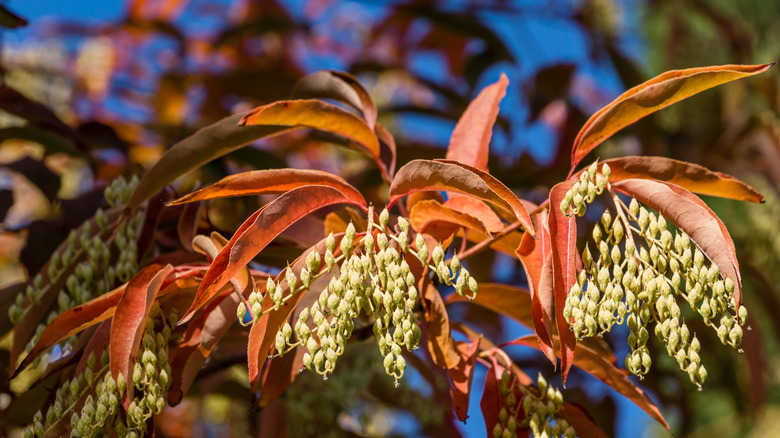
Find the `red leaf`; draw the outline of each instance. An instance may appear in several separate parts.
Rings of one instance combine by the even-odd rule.
[[[574,365],[600,380],[633,402],[663,426],[671,433],[670,429],[659,409],[647,395],[640,388],[633,384],[625,372],[619,369],[599,353],[581,344],[577,344]],[[503,345],[522,345],[539,349],[538,343],[534,335],[527,335]]]
[[[198,230],[199,221],[203,210],[204,204],[200,203],[190,204],[183,207],[178,223],[177,221],[177,232],[181,245],[188,251],[193,251],[192,242]]]
[[[515,194],[499,181],[487,173],[475,168],[453,161],[443,161],[413,160],[402,167],[397,173],[390,187],[390,204],[411,193],[423,191],[450,191],[465,194],[485,201],[497,206],[516,217],[527,231],[533,235],[534,229],[529,215],[522,203]]]
[[[483,394],[480,404],[487,431],[485,437],[492,437],[495,426],[499,421],[499,412],[501,408],[502,400],[499,384],[499,377],[503,372],[503,368],[499,366],[498,368],[494,367],[489,368],[486,374],[485,386],[483,390]]]
[[[427,323],[427,332],[428,348],[433,358],[434,363],[443,368],[450,369],[457,366],[460,361],[460,356],[457,352],[450,328],[448,314],[443,301],[436,287],[434,287],[431,281],[425,276],[419,283],[419,288],[422,294],[422,303]]]
[[[489,144],[492,134],[492,130],[499,111],[499,103],[505,95],[509,81],[503,72],[498,81],[484,88],[475,99],[471,101],[453,131],[448,148],[446,159],[458,161],[482,170],[487,171],[488,167]]]
[[[550,192],[550,201],[549,230],[551,238],[552,281],[555,298],[555,313],[558,332],[562,338],[560,344],[562,382],[564,386],[573,360],[576,343],[576,338],[563,314],[565,300],[576,279],[576,262],[577,258],[576,237],[576,222],[574,214],[567,219],[558,207],[567,192],[571,187],[571,181],[558,183]]]
[[[608,163],[611,169],[610,182],[616,182],[628,179],[651,179],[674,184],[695,193],[757,203],[763,201],[763,196],[751,186],[727,174],[716,172],[695,164],[664,157],[631,156],[603,161],[603,165]]]
[[[465,422],[467,417],[471,385],[473,378],[473,370],[479,351],[479,338],[473,342],[456,342],[456,349],[460,355],[460,360],[457,366],[448,370],[452,385],[450,389],[453,404],[456,414],[460,420]]]
[[[56,317],[46,328],[38,342],[20,364],[11,378],[15,377],[39,356],[43,352],[73,335],[78,333],[113,316],[116,307],[125,290],[125,285],[110,292],[95,298],[83,304],[63,312]]]
[[[265,194],[281,194],[302,186],[317,185],[333,187],[341,192],[355,203],[366,206],[366,202],[360,192],[342,178],[327,172],[317,170],[287,169],[277,169],[261,170],[245,172],[229,176],[210,186],[184,196],[168,204],[174,205],[205,200]]]
[[[171,364],[172,374],[172,381],[168,396],[168,400],[171,405],[175,405],[179,403],[194,381],[199,371],[217,344],[234,324],[237,318],[236,313],[240,299],[234,291],[224,293],[221,299],[216,300],[189,325],[182,339],[179,344]]]
[[[619,130],[656,111],[705,90],[734,80],[764,72],[774,64],[763,65],[733,65],[715,66],[669,71],[658,76],[625,92],[611,103],[593,115],[582,128],[575,140],[572,150],[572,170],[592,150]]]
[[[116,307],[116,311],[111,325],[110,344],[110,368],[113,378],[117,378],[120,371],[130,382],[132,375],[131,368],[135,361],[140,344],[146,321],[155,299],[165,279],[173,270],[172,266],[151,265],[144,268],[131,279]],[[127,398],[133,386],[128,384]]]
[[[520,245],[515,252],[520,260],[526,273],[532,297],[531,312],[533,320],[533,325],[543,352],[557,368],[557,362],[552,341],[552,324],[554,308],[554,294],[550,235],[544,224],[548,219],[545,211],[538,215],[539,220],[536,225],[538,239],[534,239],[529,235],[524,235]]]
[[[78,376],[85,370],[88,364],[87,363],[90,353],[94,353],[95,357],[99,359],[105,349],[109,347],[110,337],[111,321],[103,321],[97,328],[85,347],[81,358],[75,370],[74,375]]]
[[[702,200],[688,191],[673,184],[649,180],[629,179],[612,184],[615,189],[634,197],[640,202],[656,210],[688,235],[719,269],[721,273],[731,279],[735,283],[734,298],[737,308],[742,304],[742,284],[734,244],[724,224]]]
[[[342,203],[349,203],[361,206],[336,189],[325,186],[304,186],[285,193],[256,212],[242,225],[230,241],[219,253],[212,263],[205,275],[195,301],[179,323],[183,324],[191,318],[197,310],[207,303],[221,288],[243,268],[278,235],[293,223],[314,211],[326,206]]]

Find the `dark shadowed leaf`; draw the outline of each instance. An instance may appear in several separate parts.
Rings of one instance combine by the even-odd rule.
[[[432,356],[434,363],[443,368],[448,369],[455,367],[460,361],[460,356],[456,348],[455,343],[451,332],[448,314],[443,301],[437,289],[426,276],[419,282],[419,286],[421,293],[423,306],[427,323],[427,332],[428,348]]]
[[[479,292],[476,297],[472,300],[466,297],[455,294],[449,295],[445,301],[446,304],[461,302],[468,302],[485,308],[497,313],[511,318],[529,328],[534,328],[531,311],[531,295],[529,291],[524,288],[496,283],[481,283],[479,286]]]

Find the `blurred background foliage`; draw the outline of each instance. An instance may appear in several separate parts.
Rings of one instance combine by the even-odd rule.
[[[570,145],[586,118],[624,90],[666,70],[716,64],[772,62],[780,57],[780,12],[773,1],[637,0],[526,1],[426,0],[352,2],[332,0],[164,0],[126,0],[117,13],[88,12],[99,19],[82,20],[45,15],[46,2],[6,2],[0,14],[3,35],[0,95],[0,309],[4,315],[18,289],[74,227],[93,214],[102,201],[102,190],[115,176],[139,173],[178,140],[230,114],[289,97],[296,79],[322,68],[352,72],[367,86],[379,107],[380,121],[397,137],[399,165],[416,158],[441,158],[454,123],[477,92],[505,71],[511,82],[493,138],[490,172],[525,198],[537,202],[567,173]],[[780,429],[780,291],[780,96],[778,74],[770,74],[720,87],[646,118],[599,148],[592,156],[663,155],[693,162],[743,178],[765,194],[766,204],[750,205],[713,199],[711,205],[726,223],[737,245],[752,329],[744,335],[744,355],[719,346],[714,333],[701,329],[703,361],[713,364],[704,392],[697,392],[662,352],[654,361],[659,365],[641,384],[659,401],[677,436],[765,437]],[[327,383],[307,375],[260,415],[248,414],[249,400],[241,340],[220,347],[191,395],[178,407],[166,410],[157,428],[161,436],[251,436],[262,432],[309,436],[315,431],[336,436],[482,434],[482,427],[455,425],[448,403],[445,377],[419,374],[397,391],[376,375],[376,358],[356,345]],[[381,204],[386,192],[377,170],[365,158],[338,147],[323,133],[299,131],[239,150],[179,180],[174,189],[182,193],[240,170],[282,167],[316,168],[338,173],[363,190],[368,199]],[[663,430],[596,382],[574,372],[564,396],[583,405],[605,431],[616,436],[664,436]],[[211,203],[206,215],[211,227],[228,234],[254,209],[257,199]],[[525,284],[518,261],[499,255],[472,261],[471,272],[483,279]],[[453,306],[495,341],[508,340],[528,331],[472,308]],[[33,415],[6,409],[17,394],[0,378],[0,435],[12,434]],[[524,368],[552,373],[551,366],[521,350],[511,352]],[[156,253],[175,250],[176,243],[162,223]],[[620,356],[627,346],[606,339]],[[85,14],[101,2],[81,2]],[[18,17],[28,8],[38,8],[34,16]],[[279,254],[279,260],[263,262],[282,265],[289,254]],[[3,315],[3,333],[11,327]]]

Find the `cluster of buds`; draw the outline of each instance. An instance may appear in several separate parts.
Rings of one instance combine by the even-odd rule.
[[[422,236],[418,234],[414,250],[410,244],[410,228],[407,220],[399,216],[396,230],[388,229],[389,215],[386,209],[379,215],[379,223],[374,223],[373,208],[368,213],[368,230],[358,235],[353,224],[349,224],[337,248],[336,238],[332,233],[327,237],[324,257],[314,250],[305,257],[306,265],[296,274],[289,266],[276,279],[268,278],[266,291],[277,309],[294,294],[307,290],[318,278],[327,273],[332,274],[328,285],[322,289],[316,301],[308,307],[302,309],[294,323],[286,322],[276,335],[275,348],[278,355],[282,355],[299,346],[306,348],[303,358],[304,367],[326,377],[335,370],[337,359],[343,354],[354,327],[354,320],[365,313],[373,322],[373,329],[386,373],[394,377],[396,382],[403,376],[406,366],[402,351],[417,349],[422,334],[413,311],[418,299],[417,280],[404,257],[410,254],[420,259],[425,266],[437,273],[441,281],[456,288],[461,295],[467,290],[475,294],[479,286],[455,257],[448,263],[444,263],[444,250],[439,246],[435,247],[431,255],[434,265],[428,265],[428,249]],[[261,296],[253,292],[249,298],[250,309],[255,319],[262,314]],[[290,292],[286,297],[278,284],[285,280]],[[247,312],[245,305],[239,305],[238,316],[242,320]]]
[[[564,419],[557,417],[563,403],[563,397],[560,390],[549,385],[540,372],[537,383],[538,395],[531,389],[519,384],[514,376],[509,371],[505,369],[499,384],[501,395],[501,406],[498,417],[498,421],[493,429],[493,438],[507,438],[516,437],[518,428],[525,429],[530,428],[533,436],[539,438],[546,437],[574,438],[576,433],[573,427]]]
[[[608,164],[603,164],[600,172],[598,172],[598,162],[594,162],[587,170],[581,173],[579,178],[566,193],[563,200],[561,201],[560,208],[563,214],[568,217],[573,213],[580,217],[584,215],[587,209],[587,205],[593,202],[596,196],[601,194],[607,186],[609,177],[611,170]]]
[[[109,355],[107,349],[102,352],[99,361],[93,350],[86,359],[86,366],[81,373],[71,379],[64,380],[56,390],[53,402],[47,408],[44,416],[43,411],[38,411],[34,416],[32,425],[25,430],[24,434],[25,438],[42,437],[51,433],[60,423],[64,419],[70,418],[71,437],[95,437],[108,435],[116,422],[119,405],[119,400],[126,388],[126,382],[121,373],[115,381],[108,370]],[[80,405],[80,411],[75,411]]]
[[[581,339],[609,331],[613,324],[627,323],[630,330],[628,341],[631,351],[626,358],[626,368],[632,373],[641,377],[649,372],[652,362],[647,346],[650,329],[665,344],[670,357],[676,359],[681,369],[689,374],[691,381],[700,387],[708,375],[699,358],[700,343],[681,318],[681,310],[677,301],[678,296],[687,301],[693,311],[700,314],[706,324],[714,328],[723,343],[738,349],[743,335],[742,329],[747,319],[747,310],[742,306],[737,308],[733,297],[734,285],[732,279],[722,276],[716,264],[708,261],[702,251],[684,233],[668,231],[665,217],[650,212],[633,199],[628,207],[620,205],[625,211],[626,223],[620,218],[614,222],[609,211],[605,211],[599,223],[594,226],[592,236],[599,253],[595,260],[587,245],[582,255],[584,269],[580,273],[567,298],[564,313],[577,337]],[[633,234],[640,236],[645,245],[637,245]],[[619,246],[625,239],[622,251]]]
[[[171,370],[168,358],[168,345],[171,332],[169,324],[175,324],[177,315],[171,315],[168,322],[163,318],[156,318],[160,313],[159,305],[154,305],[146,325],[141,345],[134,366],[132,376],[132,384],[135,389],[127,410],[127,424],[125,429],[128,437],[139,437],[145,435],[147,420],[153,416],[161,413],[166,404],[166,396],[171,384]],[[155,328],[155,321],[162,327]],[[119,436],[126,436],[121,432]]]
[[[45,294],[57,294],[57,307],[50,312],[46,321],[38,325],[35,334],[26,347],[27,353],[35,345],[48,324],[60,313],[85,302],[110,290],[118,277],[122,281],[128,281],[137,270],[137,247],[136,240],[143,217],[143,212],[138,212],[130,219],[121,223],[116,230],[112,223],[120,217],[121,212],[115,210],[107,212],[99,208],[94,217],[70,232],[65,242],[54,252],[45,266],[33,279],[24,291],[18,295],[9,310],[9,318],[14,323],[20,321],[33,306],[41,301]],[[108,203],[128,200],[137,183],[137,178],[129,183],[120,176],[106,190]],[[118,250],[118,259],[112,262],[112,244]],[[76,338],[70,338],[61,347],[66,350],[74,342]],[[58,291],[50,290],[59,287]]]

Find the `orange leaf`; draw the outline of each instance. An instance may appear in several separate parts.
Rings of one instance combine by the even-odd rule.
[[[576,338],[563,314],[565,300],[576,279],[576,260],[577,255],[576,240],[577,235],[575,216],[565,217],[559,208],[551,207],[549,217],[549,230],[551,238],[552,281],[555,299],[555,316],[558,333],[563,335],[560,344],[562,382],[564,386],[573,360],[576,343]],[[571,187],[572,183],[569,181],[558,184],[550,191],[550,206],[559,206],[566,193]]]
[[[241,113],[230,116],[203,128],[171,147],[142,177],[126,206],[129,210],[134,210],[149,198],[174,181],[179,177],[202,166],[212,160],[223,156],[233,151],[262,138],[279,134],[290,130],[290,128],[281,126],[259,126],[245,127],[238,124],[245,114]]]
[[[700,92],[731,81],[764,72],[774,64],[762,65],[725,65],[668,71],[625,92],[611,103],[593,115],[585,124],[574,141],[571,167],[572,171],[586,155],[602,142],[621,129],[654,112]]]
[[[173,270],[172,266],[151,265],[144,268],[135,275],[127,285],[117,305],[111,327],[109,356],[111,373],[115,380],[120,372],[130,381],[132,377],[132,366],[135,362],[147,318],[157,295],[165,279]],[[133,386],[129,384],[126,396],[129,397]]]
[[[602,161],[603,165],[608,163],[611,169],[610,182],[615,182],[627,179],[645,179],[658,180],[677,185],[692,192],[706,195],[751,202],[763,202],[763,196],[751,186],[729,175],[720,172],[716,172],[695,164],[663,157],[630,156]]]
[[[489,174],[473,167],[454,161],[443,161],[413,160],[402,167],[397,173],[390,187],[390,204],[411,193],[423,191],[450,191],[465,194],[490,203],[515,216],[529,233],[533,234],[533,226],[529,215],[522,203],[510,189]]]
[[[499,103],[505,95],[509,80],[503,72],[498,81],[484,88],[475,99],[471,101],[456,125],[451,136],[446,156],[446,160],[455,160],[487,172],[488,166],[489,145],[493,129],[499,110]]]
[[[342,203],[350,203],[362,207],[341,192],[331,187],[323,186],[305,186],[287,192],[263,207],[247,219],[213,261],[205,275],[195,300],[190,308],[178,324],[183,324],[191,318],[197,310],[203,306],[231,279],[243,268],[278,235],[293,223],[314,211],[326,206]]]
[[[448,373],[452,382],[450,390],[454,409],[460,421],[466,421],[467,417],[470,396],[470,392],[473,375],[473,370],[479,351],[479,338],[473,342],[460,342],[456,341],[456,349],[460,356],[460,360],[456,367],[449,369]]]
[[[292,95],[296,98],[321,98],[334,99],[345,103],[362,112],[364,118],[371,129],[375,128],[377,116],[377,110],[372,98],[356,77],[348,73],[336,71],[319,71],[308,75],[298,80],[292,91]]]
[[[550,236],[547,228],[543,225],[547,220],[546,211],[538,215],[539,220],[537,224],[538,234],[538,240],[528,235],[524,235],[520,245],[515,252],[520,260],[526,273],[531,293],[531,312],[535,331],[542,350],[555,367],[557,366],[552,339],[552,324],[554,309],[554,293]]]
[[[260,125],[269,126],[304,127],[317,129],[340,135],[355,143],[361,151],[365,152],[376,161],[380,162],[380,145],[377,137],[365,121],[351,113],[331,104],[315,99],[295,100],[281,101],[258,107],[246,114],[241,120],[240,124],[244,126],[255,126]]]
[[[419,232],[426,232],[426,228],[437,222],[442,222],[455,225],[455,228],[464,227],[467,229],[474,229],[484,234],[487,234],[483,224],[476,218],[468,214],[459,212],[446,207],[434,200],[425,200],[416,203],[410,212],[409,217],[410,222],[415,230]]]
[[[671,433],[670,429],[659,409],[647,395],[640,388],[633,384],[625,372],[619,369],[607,359],[597,352],[581,344],[577,344],[574,365],[602,381],[637,405],[663,426]],[[534,335],[527,335],[503,345],[522,345],[539,349],[538,343]]]
[[[442,368],[449,369],[457,366],[460,361],[460,356],[457,352],[450,328],[449,318],[443,301],[437,289],[426,276],[420,280],[419,286],[422,293],[422,302],[427,324],[427,335],[428,347],[435,364]]]
[[[628,179],[612,184],[615,189],[634,197],[640,202],[656,210],[688,235],[711,261],[717,265],[721,273],[732,280],[735,284],[734,297],[737,308],[742,304],[742,284],[734,244],[724,224],[702,200],[686,190],[673,184],[650,180]]]
[[[480,220],[486,230],[490,233],[496,233],[500,232],[505,228],[504,224],[495,212],[483,201],[471,197],[455,195],[449,198],[443,205],[448,208],[474,217]]]
[[[479,292],[473,300],[457,294],[450,294],[445,301],[446,304],[461,302],[468,302],[485,308],[499,314],[505,315],[530,328],[534,327],[531,311],[531,296],[529,291],[523,288],[497,283],[483,283],[479,285]]]
[[[115,308],[125,289],[125,285],[110,292],[95,298],[83,304],[63,312],[56,317],[46,328],[37,343],[20,364],[11,378],[15,377],[39,356],[43,352],[71,336],[80,332],[113,316]]]
[[[174,205],[205,200],[242,196],[266,194],[280,194],[302,186],[317,185],[333,187],[349,197],[355,203],[365,206],[366,202],[360,192],[342,178],[327,172],[317,170],[287,169],[277,169],[261,170],[245,172],[229,176],[212,185],[189,194],[169,203],[169,205]]]

